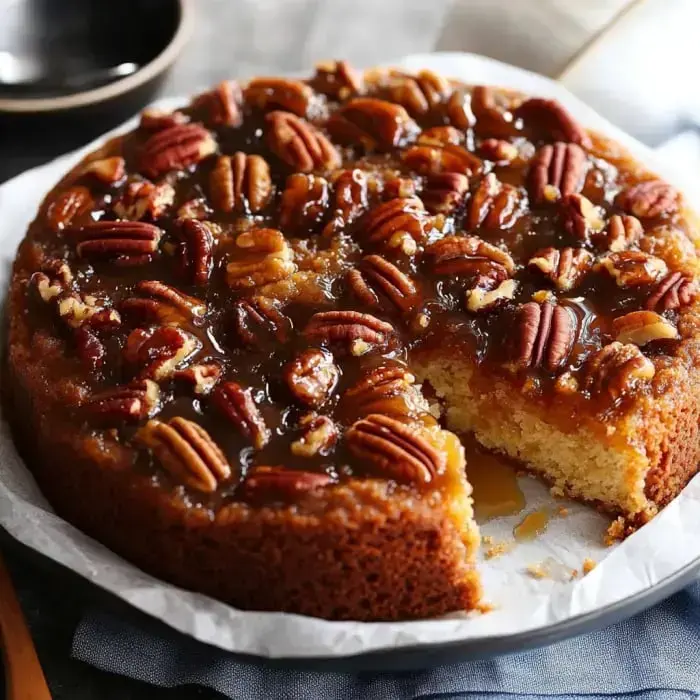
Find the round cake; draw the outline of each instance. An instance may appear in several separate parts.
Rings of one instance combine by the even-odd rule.
[[[396,620],[426,617],[477,607],[481,593],[475,561],[479,541],[460,432],[471,432],[483,445],[507,454],[563,492],[619,515],[611,534],[620,535],[642,524],[678,493],[697,470],[700,399],[696,227],[679,194],[608,140],[586,132],[557,102],[486,87],[469,87],[427,71],[412,75],[393,70],[354,71],[345,61],[320,65],[311,79],[257,78],[245,84],[225,82],[175,112],[145,110],[136,129],[87,156],[47,195],[18,252],[10,291],[7,401],[18,445],[56,512],[149,573],[243,608],[292,612],[333,619]]]

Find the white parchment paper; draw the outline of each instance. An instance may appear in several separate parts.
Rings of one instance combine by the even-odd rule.
[[[396,623],[329,622],[296,615],[239,611],[212,599],[165,584],[130,565],[53,514],[17,454],[4,423],[0,435],[0,524],[20,541],[68,567],[145,612],[195,638],[229,650],[273,657],[340,656],[420,644],[509,635],[546,626],[607,606],[653,586],[700,556],[700,478],[696,478],[683,493],[651,522],[616,548],[604,548],[601,538],[609,521],[589,508],[567,502],[568,516],[553,516],[545,533],[534,541],[518,545],[500,557],[480,561],[487,601],[495,607],[487,614],[458,614],[438,620]],[[472,83],[496,84],[559,99],[585,124],[619,140],[649,166],[674,182],[674,172],[656,161],[652,152],[607,122],[558,85],[545,78],[494,61],[467,54],[414,55],[396,63],[410,69],[431,68]],[[43,196],[68,169],[98,144],[91,144],[84,149],[23,174],[0,187],[0,286],[6,288],[15,251]],[[545,487],[526,477],[520,482],[527,499],[526,513],[543,505],[558,509]],[[513,528],[522,518],[522,514],[485,523],[481,531],[497,542],[513,542]],[[589,575],[570,580],[570,571],[580,570],[585,557],[600,563]],[[528,566],[543,563],[551,575],[539,580],[525,574]],[[163,100],[167,108],[187,100]],[[119,130],[132,128],[132,121]]]

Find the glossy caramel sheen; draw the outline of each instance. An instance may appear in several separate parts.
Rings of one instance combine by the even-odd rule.
[[[197,165],[166,173],[153,181],[170,183],[176,189],[175,203],[153,222],[164,231],[157,254],[151,263],[130,267],[76,256],[74,243],[45,225],[45,210],[31,229],[30,238],[40,245],[46,258],[66,259],[75,277],[78,293],[95,295],[105,306],[118,308],[139,280],[160,280],[207,303],[207,315],[186,327],[201,342],[201,349],[182,366],[214,361],[222,368],[221,381],[234,381],[249,388],[273,438],[259,450],[212,406],[206,395],[196,395],[185,382],[162,381],[159,421],[182,415],[202,425],[223,450],[235,473],[212,497],[217,501],[238,497],[236,488],[252,465],[274,465],[329,473],[335,480],[354,475],[382,476],[370,463],[354,458],[344,445],[341,432],[358,416],[340,408],[342,395],[371,367],[389,364],[410,365],[411,352],[444,347],[446,352],[467,353],[489,373],[495,372],[516,382],[533,381],[544,397],[554,391],[553,380],[569,369],[576,375],[590,353],[611,341],[612,318],[642,308],[651,291],[649,287],[621,289],[606,274],[590,272],[577,287],[562,293],[526,265],[532,254],[545,247],[583,246],[599,257],[606,251],[564,232],[558,202],[531,203],[527,182],[532,157],[542,145],[557,140],[541,122],[516,118],[511,112],[523,98],[501,95],[499,133],[490,133],[490,122],[472,114],[466,89],[463,101],[466,122],[456,126],[462,146],[476,157],[465,200],[448,214],[426,215],[426,235],[409,254],[367,241],[367,213],[384,201],[411,191],[398,181],[405,177],[420,198],[427,176],[406,165],[401,156],[419,135],[411,134],[397,147],[369,150],[359,143],[338,145],[343,167],[313,172],[329,180],[327,201],[302,225],[280,225],[280,202],[289,176],[296,171],[271,151],[265,113],[281,105],[236,98],[242,119],[238,126],[224,126],[202,100],[181,111],[213,133],[218,150]],[[335,446],[313,457],[293,455],[289,445],[300,437],[299,421],[309,409],[299,404],[283,379],[281,368],[306,348],[318,346],[301,333],[314,313],[332,310],[366,311],[393,324],[395,335],[388,347],[357,357],[329,345],[341,374],[332,394],[317,411],[337,422],[341,436]],[[424,248],[446,236],[473,234],[510,253],[515,263],[517,287],[514,299],[474,314],[465,309],[464,297],[474,280],[458,274],[437,274]],[[540,368],[516,373],[509,366],[512,344],[516,341],[515,310],[540,290],[550,290],[578,319],[575,346],[566,364],[553,373]],[[298,272],[292,278],[295,293],[274,284],[235,291],[227,284],[226,265],[241,255],[235,237],[252,228],[281,229],[291,247]],[[263,157],[270,166],[274,193],[262,211],[221,212],[211,202],[209,178],[220,154],[231,155],[239,151]],[[378,309],[366,309],[348,287],[346,275],[366,254],[380,253],[413,280],[419,291],[419,303],[403,312],[383,298]],[[193,285],[183,278],[175,254],[181,206],[196,201],[203,218],[218,225],[213,269],[207,285]],[[616,195],[638,177],[624,157],[594,139],[588,151],[581,193],[599,207],[604,220],[621,211],[614,203]],[[289,341],[283,344],[268,336],[253,347],[243,344],[233,331],[232,306],[239,298],[258,295],[275,298],[293,326]],[[143,145],[152,132],[141,128],[127,135],[112,150],[125,158],[127,175],[112,185],[101,184],[93,175],[73,174],[54,195],[73,184],[88,186],[94,195],[93,220],[117,219],[114,209],[128,183],[144,177],[139,171]],[[517,219],[509,226],[469,226],[471,201],[484,177],[490,173],[518,191]],[[92,393],[131,382],[135,371],[123,361],[123,346],[135,324],[126,321],[108,334],[105,360],[99,371],[76,370],[76,379]],[[369,180],[364,212],[351,222],[334,228],[328,226],[336,214],[333,183],[344,170],[363,169]],[[422,130],[455,122],[446,96],[465,88],[450,83],[444,96],[422,114],[411,115]],[[75,352],[65,328],[49,306],[32,299],[33,324],[66,339],[66,353]],[[308,120],[325,132],[327,121],[340,106],[335,97],[315,92],[307,109]],[[388,73],[364,82],[363,93],[383,99],[397,98],[394,86],[406,77]],[[518,156],[510,163],[484,156],[484,141],[495,136],[516,146]],[[646,231],[684,226],[679,215],[671,213],[643,220]],[[140,468],[151,470],[167,483],[169,478],[141,447]],[[119,439],[130,442],[137,426],[117,425]],[[667,351],[669,343],[650,344],[643,352],[654,357]],[[77,410],[76,417],[87,431],[103,430]],[[405,409],[405,419],[430,419],[411,406]]]

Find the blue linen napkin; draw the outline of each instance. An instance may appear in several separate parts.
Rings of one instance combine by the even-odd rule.
[[[232,699],[243,700],[418,700],[436,699],[447,700],[486,698],[493,700],[581,698],[588,700],[619,698],[639,700],[686,700],[700,698],[700,581],[648,611],[603,630],[532,651],[480,661],[466,662],[420,672],[387,674],[366,673],[356,674],[289,671],[235,660],[230,654],[168,631],[152,633],[98,610],[80,622],[73,639],[73,656],[96,667],[164,687],[199,685],[209,687]]]

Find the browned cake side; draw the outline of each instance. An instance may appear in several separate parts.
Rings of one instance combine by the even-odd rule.
[[[443,398],[447,428],[473,431],[486,446],[514,455],[563,491],[626,516],[619,530],[637,526],[678,493],[698,467],[698,374],[697,229],[679,194],[639,166],[612,142],[588,134],[555,102],[483,87],[469,88],[426,71],[415,77],[387,70],[358,74],[343,62],[320,66],[311,80],[256,79],[243,86],[225,82],[174,114],[144,112],[139,128],[92,154],[49,193],[18,252],[10,294],[9,383],[16,433],[43,490],[59,513],[150,573],[245,608],[299,612],[334,619],[387,620],[432,616],[477,606],[479,586],[473,563],[478,541],[462,447],[437,421],[434,396]]]

